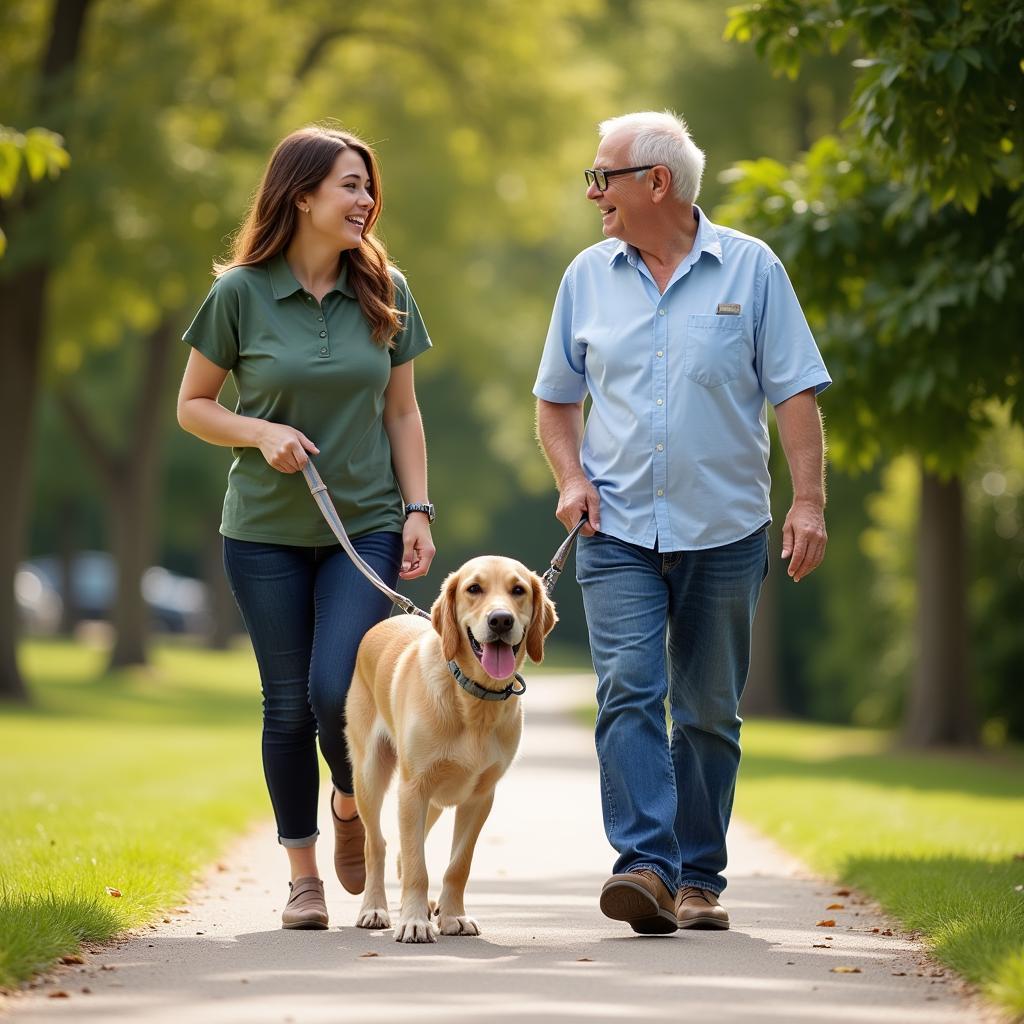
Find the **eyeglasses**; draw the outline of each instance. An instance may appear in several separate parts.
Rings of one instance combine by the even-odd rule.
[[[596,187],[598,191],[603,192],[608,188],[608,178],[629,173],[651,170],[655,165],[641,166],[610,170],[600,169],[585,169],[584,174],[588,187],[592,185]]]

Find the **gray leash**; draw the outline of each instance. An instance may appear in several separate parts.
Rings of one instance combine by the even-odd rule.
[[[372,585],[406,613],[429,619],[431,614],[419,608],[408,598],[388,586],[358,553],[349,538],[328,491],[311,459],[307,460],[302,472],[311,493],[332,531],[356,567]],[[519,673],[515,673],[514,681],[501,691],[490,691],[463,674],[455,662],[451,661],[448,666],[459,685],[473,696],[490,701],[503,701],[512,696],[521,696],[526,690],[525,681]],[[572,544],[588,518],[584,515],[561,544],[541,580],[549,598],[561,574]]]
[[[429,613],[417,607],[409,598],[390,588],[362,558],[356,550],[346,532],[328,491],[311,459],[307,459],[306,464],[302,471],[311,492],[325,519],[341,545],[357,568],[368,580],[372,585],[388,597],[397,606],[407,613],[430,619]]]
[[[329,526],[352,561],[369,582],[405,612],[430,619],[429,613],[417,607],[409,598],[390,588],[362,558],[355,549],[346,532],[328,491],[311,459],[308,459],[302,471],[310,491]],[[541,577],[546,593],[550,597],[563,570],[566,559],[578,534],[587,521],[585,514],[572,529],[557,550],[548,569]]]

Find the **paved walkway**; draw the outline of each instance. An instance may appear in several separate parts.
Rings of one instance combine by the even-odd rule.
[[[928,964],[920,947],[855,896],[842,896],[738,821],[730,831],[730,884],[725,900],[734,921],[730,932],[685,932],[644,939],[599,914],[596,896],[613,858],[601,828],[596,765],[591,735],[567,714],[591,698],[590,678],[533,676],[526,700],[527,720],[522,755],[499,786],[494,809],[481,837],[467,896],[467,911],[482,923],[480,938],[441,937],[435,945],[400,946],[389,932],[366,932],[353,927],[359,902],[332,879],[327,883],[331,930],[284,932],[277,927],[284,894],[284,859],[267,824],[241,841],[199,887],[192,901],[156,926],[86,957],[86,964],[60,968],[35,990],[7,1001],[13,1024],[122,1021],[182,1024],[441,1021],[544,1022],[656,1021],[937,1023],[993,1019],[977,1002],[963,995],[959,981]],[[450,841],[450,814],[444,815],[427,845],[435,895]],[[397,848],[394,803],[389,800],[384,815],[390,851]],[[397,907],[397,885],[390,886],[391,907]],[[835,927],[816,927],[816,922],[831,918]]]

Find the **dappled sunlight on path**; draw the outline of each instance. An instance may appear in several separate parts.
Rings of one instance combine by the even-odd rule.
[[[928,964],[918,944],[897,932],[871,906],[810,875],[799,864],[738,822],[730,832],[730,886],[722,900],[732,913],[733,930],[642,938],[599,914],[596,896],[614,858],[601,829],[597,772],[591,735],[567,713],[590,699],[593,683],[588,677],[538,676],[530,682],[523,753],[499,786],[494,809],[481,837],[467,895],[467,912],[481,922],[481,938],[443,937],[430,946],[396,944],[391,931],[369,932],[353,927],[360,899],[346,894],[332,877],[327,884],[330,931],[286,933],[277,927],[285,889],[284,858],[267,823],[238,844],[198,889],[191,904],[167,915],[167,921],[86,957],[86,964],[61,968],[35,991],[8,1001],[14,1022],[116,1021],[218,1024],[225,1022],[440,1021],[652,1020],[928,1022],[985,1020],[985,1010],[961,993],[956,979]],[[451,835],[451,815],[444,815],[427,845],[433,895],[437,893]],[[397,848],[394,800],[390,796],[383,815],[390,851]],[[393,859],[388,870],[390,906],[398,907]],[[320,861],[330,868],[326,843]]]

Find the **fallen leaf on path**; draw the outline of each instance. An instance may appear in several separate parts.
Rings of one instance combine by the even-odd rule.
[[[896,976],[903,977],[907,976],[907,972],[903,971],[898,971],[900,972],[891,972],[893,976]]]
[[[893,935],[893,931],[890,929],[884,929],[881,933],[882,935],[891,937]]]
[[[115,898],[119,898],[123,895],[119,889],[109,886],[105,886],[105,890],[108,895]]]
[[[834,891],[833,895],[838,896],[847,897],[851,895],[851,890],[844,888],[842,888]]]
[[[818,927],[833,927],[836,925],[836,921],[833,919],[825,919],[820,921],[815,925]]]
[[[66,965],[75,964],[84,964],[85,962],[84,958],[77,954],[70,954],[61,957],[59,962]]]
[[[577,962],[593,962],[592,958],[586,957],[579,957],[578,959],[577,957]]]
[[[837,966],[832,968],[829,970],[833,973],[849,974],[862,973],[861,968],[848,966]]]
[[[377,957],[381,954],[373,951],[369,951],[364,953],[360,955],[360,958],[364,958]]]
[[[57,998],[69,998],[69,993],[65,991],[61,990],[57,990],[48,994],[48,998],[54,999]]]
[[[825,908],[828,910],[841,910],[845,909],[845,905],[840,903],[832,903]]]
[[[825,944],[813,944],[811,948],[817,948],[830,949],[833,948]]]

